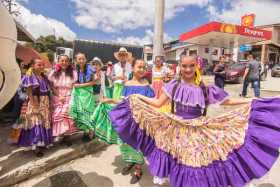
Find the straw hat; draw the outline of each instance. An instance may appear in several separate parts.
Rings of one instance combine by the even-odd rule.
[[[126,60],[133,58],[132,57],[132,53],[127,51],[127,49],[123,47],[121,47],[118,52],[116,52],[115,51],[114,56],[119,62],[120,60],[120,56],[126,55],[124,56],[126,56]]]
[[[16,25],[13,18],[9,13],[6,8],[0,5],[0,20],[1,24],[0,33],[0,44],[1,42],[0,49],[1,53],[0,60],[0,107],[1,110],[12,98],[16,92],[20,83],[21,75],[20,69],[16,61],[15,54],[17,43],[17,34]]]

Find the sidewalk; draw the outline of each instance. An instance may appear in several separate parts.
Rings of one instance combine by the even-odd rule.
[[[103,149],[108,146],[107,145],[96,140],[86,143],[82,143],[80,134],[73,136],[73,145],[70,147],[60,145],[56,145],[45,151],[44,157],[40,158],[35,157],[31,151],[25,151],[21,148],[19,148],[15,145],[9,145],[7,142],[7,138],[10,131],[11,125],[4,124],[0,124],[0,183],[0,187],[7,186],[11,186],[34,176],[48,171],[60,165]]]
[[[261,92],[264,92],[264,95],[280,95],[280,77],[271,77],[269,72],[267,79],[265,81],[261,81]],[[209,85],[210,84],[214,84],[214,76],[203,76],[203,79],[205,83]],[[226,84],[226,87],[234,87],[232,86],[239,87],[241,89],[242,89],[241,84]],[[250,87],[249,85],[248,90]]]

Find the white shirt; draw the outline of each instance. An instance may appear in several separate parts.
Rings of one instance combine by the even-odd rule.
[[[131,72],[132,72],[132,68],[130,63],[126,62],[125,66],[123,69],[120,62],[119,62],[115,64],[114,63],[113,70],[113,77],[120,76],[124,76],[128,79]],[[119,79],[117,79],[114,81],[114,85],[116,83],[123,84],[123,80]]]
[[[168,69],[164,66],[162,66],[160,71],[156,71],[155,65],[152,70],[152,78],[159,79],[161,79],[167,75],[168,71]]]

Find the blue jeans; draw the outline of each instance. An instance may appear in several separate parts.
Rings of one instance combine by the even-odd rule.
[[[246,80],[243,82],[243,86],[242,95],[243,96],[245,97],[247,94],[247,88],[250,83],[251,83],[254,90],[255,97],[260,97],[260,89],[259,80],[257,79],[253,79],[251,80]]]
[[[12,110],[13,116],[15,120],[19,118],[20,117],[21,109],[22,106],[25,100],[21,98],[18,92],[16,92],[16,94],[13,99],[14,103],[13,109]]]

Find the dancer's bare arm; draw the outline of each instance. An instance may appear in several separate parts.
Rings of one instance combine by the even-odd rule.
[[[236,105],[249,103],[255,98],[231,98],[229,99],[228,99],[221,103],[221,105]]]
[[[152,106],[159,108],[165,104],[169,99],[167,95],[163,92],[158,99],[154,98],[150,98],[140,95],[139,96],[141,99],[142,100],[146,103]]]

